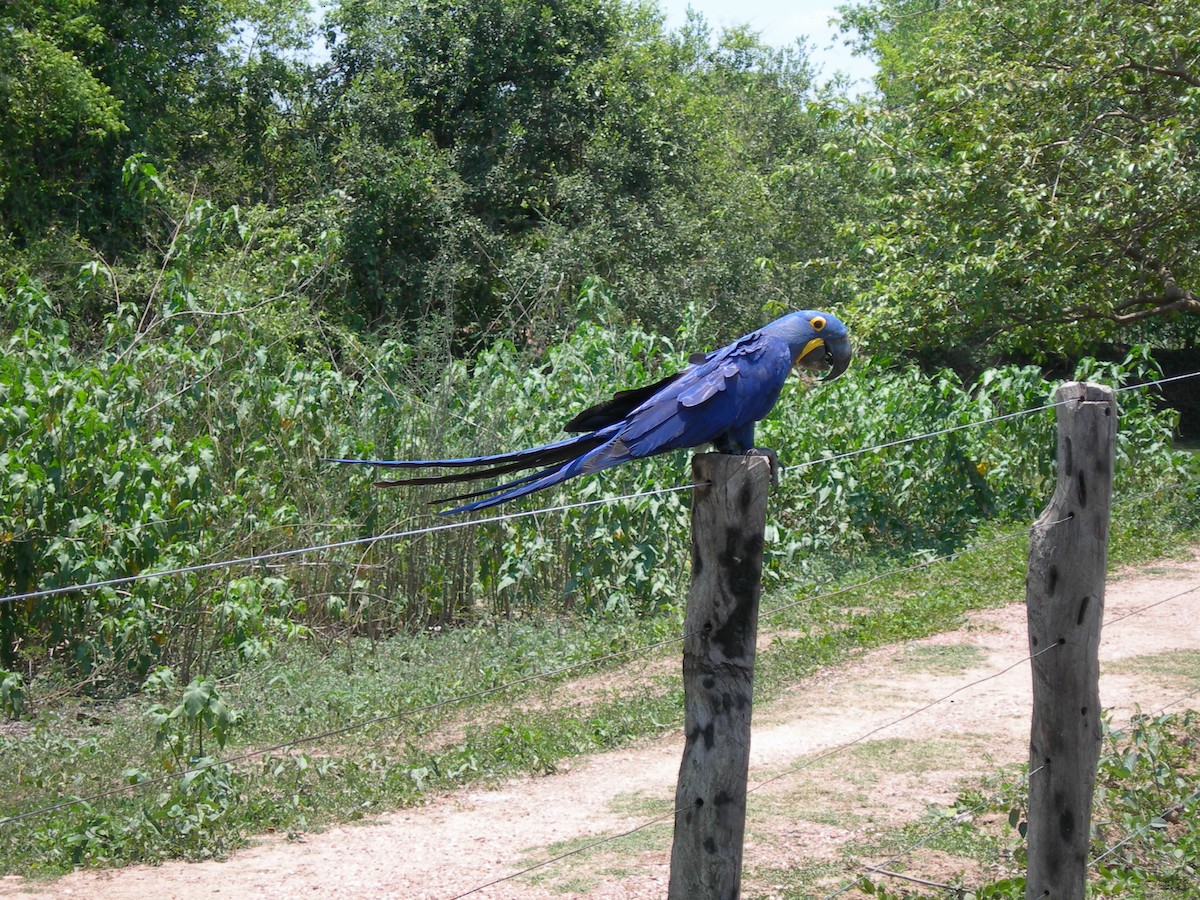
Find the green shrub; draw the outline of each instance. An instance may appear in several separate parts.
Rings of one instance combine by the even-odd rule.
[[[539,354],[500,340],[468,362],[448,355],[445,335],[435,330],[418,342],[386,340],[373,347],[327,324],[288,294],[266,296],[221,270],[206,276],[210,250],[242,241],[245,216],[202,206],[188,213],[158,287],[142,305],[122,299],[103,323],[105,345],[96,351],[78,347],[46,290],[30,279],[18,279],[4,297],[5,352],[0,368],[0,585],[10,595],[135,576],[140,580],[0,604],[0,666],[37,670],[52,660],[100,691],[127,691],[157,665],[172,665],[184,680],[262,659],[276,642],[343,628],[370,635],[489,618],[581,612],[592,615],[677,614],[687,590],[689,454],[633,462],[513,505],[485,524],[426,533],[436,488],[375,490],[371,470],[322,464],[321,456],[426,458],[505,450],[557,439],[567,417],[612,391],[656,380],[715,342],[693,309],[680,333],[666,338],[617,319],[605,306],[604,282],[585,283],[582,309],[598,316]],[[789,471],[771,501],[766,582],[813,578],[849,566],[864,553],[939,553],[964,545],[985,521],[1029,521],[1050,493],[1054,442],[1051,410],[990,423],[989,419],[1046,405],[1054,389],[1035,368],[1003,368],[964,386],[956,376],[865,359],[841,380],[819,387],[795,378],[759,431],[759,444],[774,448]],[[1123,393],[1117,481],[1119,493],[1188,488],[1187,459],[1170,448],[1175,414],[1156,409],[1148,391]],[[1120,365],[1083,361],[1079,374],[1115,384],[1156,374],[1148,353],[1139,349]],[[350,540],[356,543],[247,566],[206,568],[210,563]],[[111,290],[117,275],[86,271],[79,290]],[[503,515],[567,502],[596,505],[515,518]],[[139,576],[176,567],[189,571],[161,578]],[[378,542],[373,536],[418,532]]]

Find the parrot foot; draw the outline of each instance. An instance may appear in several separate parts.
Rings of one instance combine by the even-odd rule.
[[[746,455],[764,457],[768,460],[770,468],[772,489],[777,491],[779,487],[779,474],[781,469],[776,452],[768,448],[763,448],[753,447],[746,451]]]

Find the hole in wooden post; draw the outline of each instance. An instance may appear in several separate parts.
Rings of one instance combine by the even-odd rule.
[[[1090,596],[1086,596],[1082,599],[1077,619],[1077,625],[1082,625],[1087,610],[1091,600]]]

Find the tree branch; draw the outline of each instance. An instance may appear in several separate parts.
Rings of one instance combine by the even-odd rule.
[[[1127,314],[1119,314],[1114,311],[1109,317],[1117,324],[1124,325],[1174,312],[1182,312],[1200,316],[1200,300],[1188,291],[1189,295],[1171,303],[1166,303],[1147,309]]]
[[[1193,86],[1200,87],[1200,78],[1182,69],[1144,64],[1131,61],[1116,67],[1116,71],[1132,69],[1146,73],[1163,75],[1181,80]]]
[[[1089,319],[1107,319],[1119,325],[1125,325],[1176,312],[1200,316],[1200,298],[1193,291],[1179,286],[1167,266],[1158,266],[1156,272],[1163,285],[1163,292],[1159,295],[1144,294],[1117,303],[1109,310],[1101,310],[1089,304],[1066,308],[1061,317],[1046,321],[1066,323]]]

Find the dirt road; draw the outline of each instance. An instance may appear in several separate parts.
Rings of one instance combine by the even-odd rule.
[[[975,615],[958,631],[879,650],[796,685],[792,692],[755,710],[744,897],[780,896],[792,873],[807,867],[831,891],[843,877],[878,859],[858,857],[854,845],[890,827],[918,820],[929,806],[952,804],[960,786],[1026,759],[1030,697],[1023,602]],[[172,863],[106,872],[83,872],[31,886],[11,877],[0,882],[0,897],[190,900],[233,898],[450,899],[522,868],[603,837],[617,836],[670,811],[683,739],[675,737],[581,760],[555,776],[513,781],[497,790],[469,790],[362,825],[340,827],[293,842],[269,837],[221,862]],[[1200,562],[1194,559],[1121,574],[1109,582],[1102,646],[1102,701],[1120,723],[1137,707],[1149,713],[1200,689]],[[483,898],[659,898],[666,893],[671,824],[668,820],[471,895]],[[908,869],[935,878],[965,871],[968,878],[984,876],[977,865],[924,850]],[[856,743],[814,763],[814,757],[852,741]]]

